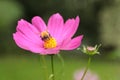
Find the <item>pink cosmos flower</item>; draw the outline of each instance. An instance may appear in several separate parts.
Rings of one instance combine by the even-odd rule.
[[[98,75],[94,73],[89,70],[88,70],[84,78],[84,80],[99,80],[99,79]],[[79,70],[75,72],[74,76],[74,80],[81,80],[82,77],[84,72],[84,68],[83,70]]]
[[[63,17],[58,13],[54,14],[49,18],[47,26],[41,17],[37,16],[33,17],[32,22],[33,23],[30,23],[26,21],[23,19],[22,19],[19,21],[18,22],[17,29],[16,27],[16,31],[17,32],[13,33],[13,37],[15,41],[15,42],[20,48],[30,51],[34,53],[38,53],[43,55],[48,54],[55,54],[59,53],[60,50],[72,50],[80,46],[82,38],[83,38],[83,35],[78,36],[72,39],[72,38],[76,31],[78,27],[79,23],[79,18],[78,16],[74,19],[75,18],[69,19],[64,23]]]

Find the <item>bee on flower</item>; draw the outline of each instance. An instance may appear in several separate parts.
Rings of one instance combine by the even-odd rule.
[[[48,24],[46,25],[42,18],[38,16],[33,17],[31,23],[27,22],[26,20],[22,19],[19,21],[17,26],[16,31],[17,32],[13,33],[13,38],[15,42],[20,48],[30,51],[34,53],[38,53],[43,55],[52,54],[57,54],[61,51],[59,50],[72,50],[78,48],[80,46],[83,36],[84,35],[80,35],[74,38],[73,37],[73,36],[77,30],[79,25],[80,19],[78,15],[74,20],[74,18],[70,19],[68,19],[65,23],[63,17],[58,13],[56,13],[51,16],[48,21]]]

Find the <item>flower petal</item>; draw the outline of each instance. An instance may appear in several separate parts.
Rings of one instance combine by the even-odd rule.
[[[49,18],[48,23],[48,29],[51,35],[51,36],[55,37],[55,38],[60,40],[60,37],[62,33],[64,26],[63,27],[64,21],[62,17],[59,13],[57,13],[53,15]]]
[[[23,34],[32,41],[37,44],[39,42],[41,42],[39,31],[31,24],[26,21],[22,19],[22,20],[19,21],[17,27],[17,32],[21,32]]]
[[[65,44],[62,45],[61,50],[72,50],[80,46],[82,38],[83,38],[83,35],[73,38],[70,42],[70,38],[67,43],[66,41]]]
[[[42,51],[42,55],[53,54],[58,54],[60,50],[56,48],[52,49],[45,49]]]
[[[32,24],[41,32],[45,30],[46,30],[46,25],[41,17],[37,16],[35,16],[32,20]]]
[[[27,40],[26,42],[24,38],[24,40],[21,39],[21,37],[18,32],[17,32],[13,34],[13,38],[18,46],[21,48],[26,49],[24,50],[29,50],[29,47],[27,46],[28,44]],[[22,43],[22,44],[21,45],[21,43]]]
[[[13,34],[13,37],[16,43],[19,47],[24,49],[27,50],[28,50],[35,53],[41,53],[43,50],[42,46],[41,48],[40,45],[41,44],[43,43],[33,44],[35,43],[30,40],[28,39],[30,38],[28,38],[20,32],[17,32]]]
[[[63,30],[64,37],[70,37],[71,38],[75,33],[78,27],[80,19],[79,20],[79,16],[77,16],[76,19],[69,19],[66,21],[64,31]]]

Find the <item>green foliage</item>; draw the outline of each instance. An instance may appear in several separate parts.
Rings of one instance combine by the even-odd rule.
[[[105,45],[108,44],[110,44],[115,45],[113,44],[117,45],[119,40],[118,37],[119,39],[119,31],[120,27],[119,29],[120,23],[119,25],[120,19],[120,15],[119,17],[120,11],[120,5],[118,3],[114,3],[114,5],[107,7],[102,11],[101,12],[100,16],[101,24],[101,36]]]
[[[21,5],[14,0],[0,0],[0,42],[1,40],[0,46],[1,44],[0,54],[4,53],[3,54],[3,55],[7,52],[13,51],[11,50],[14,48],[12,42],[13,44],[12,39],[12,34],[14,29],[15,31],[15,27],[17,23],[19,17],[20,18],[23,14],[25,12],[22,12],[23,10]]]
[[[103,45],[104,46],[110,47],[111,46],[115,47],[115,48],[117,51],[120,50],[120,34],[119,36],[120,32],[120,1],[118,0],[114,0],[114,1],[111,6],[106,7],[102,10],[101,11],[99,14],[100,24],[101,25],[100,28],[100,38]],[[118,56],[119,58],[120,54],[112,54]]]
[[[42,67],[42,63],[40,63],[39,58],[37,56],[33,58],[29,57],[21,56],[22,57],[18,56],[14,56],[10,57],[11,56],[5,58],[1,58],[0,61],[0,80],[43,80],[44,75],[43,72]],[[119,80],[120,77],[119,76],[120,72],[119,67],[120,69],[120,64],[118,63],[106,61],[100,60],[102,61],[94,60],[93,60],[90,66],[90,70],[91,70],[97,74],[100,78],[100,80]],[[54,62],[55,62],[54,66],[55,64],[55,72],[57,80],[61,79],[62,80],[73,80],[73,76],[77,69],[78,70],[83,69],[86,64],[87,61],[80,59],[75,59],[67,58],[69,59],[65,59],[65,63],[64,72],[65,74],[62,76],[58,73],[61,69],[61,64],[57,58]],[[48,70],[51,70],[50,64],[49,60],[50,62],[49,58],[47,58],[47,62]]]
[[[6,30],[4,31],[8,30],[6,31],[10,30],[13,24],[16,20],[18,17],[19,19],[19,15],[20,16],[23,14],[21,6],[16,2],[12,1],[7,0],[9,1],[5,0],[1,0],[0,3],[0,30]]]

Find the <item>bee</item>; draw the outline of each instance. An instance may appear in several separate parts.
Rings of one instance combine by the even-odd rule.
[[[47,41],[51,39],[52,38],[48,31],[43,31],[40,36],[43,41]]]
[[[41,36],[40,34],[41,39],[45,42],[44,43],[43,45],[45,49],[55,48],[57,46],[57,42],[56,42],[55,38],[54,38],[50,35],[48,31],[45,31],[41,32]]]

